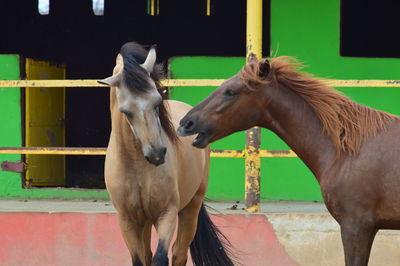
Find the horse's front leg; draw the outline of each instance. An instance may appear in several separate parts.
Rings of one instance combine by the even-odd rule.
[[[145,255],[146,266],[150,266],[151,264],[152,259],[151,240],[151,235],[152,225],[151,223],[147,223],[145,226],[143,234],[144,241]]]
[[[178,210],[177,206],[172,206],[167,211],[163,212],[161,216],[156,220],[155,226],[158,234],[159,240],[155,255],[152,260],[152,265],[157,266],[164,266],[169,264],[168,255],[168,251],[171,241],[176,225]]]
[[[144,242],[143,238],[144,226],[138,224],[134,221],[128,217],[120,214],[118,214],[118,219],[122,235],[130,253],[132,260],[132,266],[140,266],[149,265],[146,262],[145,253]]]
[[[172,266],[182,266],[186,265],[187,260],[187,256],[190,245],[196,233],[199,212],[203,201],[204,196],[203,192],[198,194],[195,194],[191,202],[180,211],[179,214],[178,228],[177,237],[173,247],[173,251]]]
[[[361,219],[350,219],[341,223],[341,235],[344,248],[345,260],[345,266],[367,266],[373,241],[376,234],[377,230],[374,223]]]

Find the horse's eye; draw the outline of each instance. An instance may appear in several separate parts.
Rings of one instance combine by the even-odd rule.
[[[124,114],[129,118],[132,118],[133,117],[133,113],[127,110],[123,109],[121,109],[120,112]]]
[[[224,95],[229,96],[235,96],[236,94],[233,90],[229,89],[228,89],[224,91]]]

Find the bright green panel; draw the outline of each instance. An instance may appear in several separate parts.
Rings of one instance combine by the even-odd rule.
[[[210,166],[210,172],[208,190],[206,197],[210,199],[219,200],[243,200],[244,196],[244,159],[236,158],[212,158]]]
[[[20,88],[0,88],[0,146],[21,147],[22,143],[21,126]],[[20,79],[20,70],[19,55],[0,55],[0,79]],[[17,183],[21,188],[21,175],[16,173],[0,171],[0,197],[11,193],[10,189],[13,189]],[[0,162],[7,161],[21,161],[21,155],[0,155]]]
[[[223,79],[228,78],[237,73],[243,66],[244,62],[244,58],[238,57],[178,57],[176,58],[172,58],[169,62],[169,74],[170,78],[181,79]],[[171,90],[171,98],[178,100],[187,102],[188,104],[195,105],[208,96],[216,87],[173,87]]]
[[[243,66],[245,59],[240,57],[176,57],[169,60],[169,72],[170,78],[181,79],[226,79],[237,73]],[[172,87],[170,97],[173,99],[185,102],[193,106],[197,104],[211,93],[217,87]],[[240,132],[216,142],[211,145],[213,149],[244,149],[244,133]]]
[[[299,158],[263,158],[261,161],[261,200],[292,200],[315,201],[321,201],[322,199],[320,192],[320,188],[316,180],[312,174]]]
[[[170,78],[181,79],[223,79],[228,78],[237,73],[244,65],[245,59],[240,57],[178,57],[170,60],[169,65]],[[209,184],[207,197],[211,199],[240,200],[244,198],[244,163],[242,159],[228,159],[212,158],[209,177]],[[173,87],[171,90],[171,98],[185,102],[194,106],[209,95],[216,87]],[[216,142],[210,146],[214,149],[244,149],[245,141],[245,132],[239,132]]]

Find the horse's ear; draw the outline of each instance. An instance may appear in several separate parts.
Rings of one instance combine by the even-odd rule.
[[[154,67],[156,60],[156,54],[155,45],[153,45],[148,53],[147,57],[144,63],[140,65],[142,67],[150,73],[153,72]]]
[[[266,78],[268,75],[270,71],[270,64],[268,60],[266,58],[264,61],[260,63],[259,70],[259,76],[263,78]]]
[[[119,84],[120,80],[120,76],[121,75],[117,74],[115,75],[114,75],[105,79],[101,80],[98,81],[99,84],[108,85],[112,87],[120,85]]]

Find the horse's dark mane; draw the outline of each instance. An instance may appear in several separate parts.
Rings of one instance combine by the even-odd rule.
[[[340,92],[329,87],[326,81],[314,77],[306,73],[298,71],[302,66],[293,57],[279,57],[270,59],[270,73],[266,79],[260,78],[260,67],[263,61],[257,61],[247,65],[241,70],[240,75],[245,85],[250,89],[256,89],[254,85],[270,84],[277,87],[282,84],[289,88],[303,98],[311,107],[319,118],[323,126],[324,130],[332,140],[336,148],[338,156],[343,153],[352,155],[357,154],[364,141],[370,137],[374,136],[386,129],[391,122],[400,118],[394,115],[359,104],[351,100]]]
[[[143,64],[147,56],[148,52],[142,45],[134,42],[128,42],[121,47],[120,52],[123,59],[123,81],[127,86],[127,87],[133,91],[145,93],[150,86],[148,84],[148,72],[139,65]],[[175,143],[179,140],[170,118],[170,115],[165,105],[165,102],[159,106],[159,116],[161,125],[171,141]],[[153,70],[150,74],[150,76],[154,81],[158,91],[163,98],[163,100],[168,99],[167,94],[163,93],[164,88],[161,85],[160,80],[165,77],[165,73],[161,64],[156,64]]]

